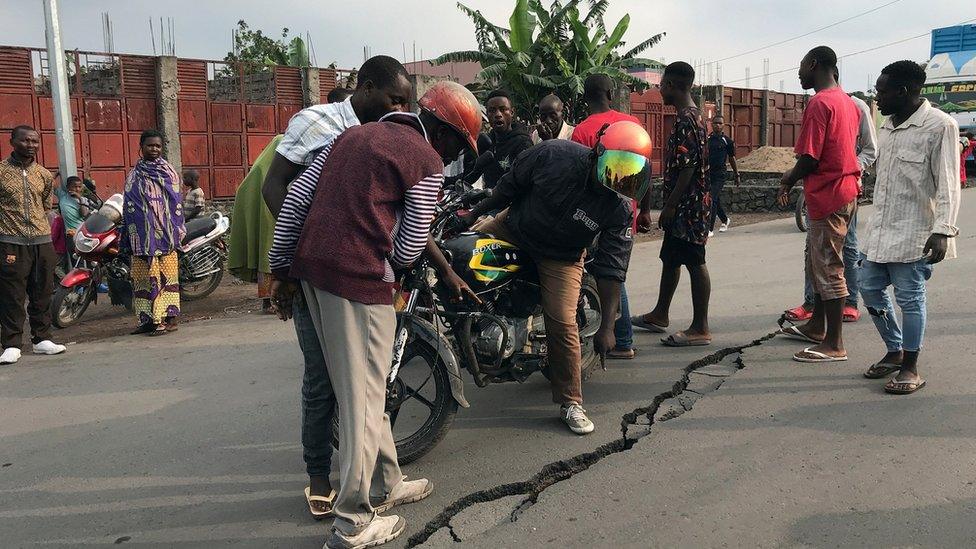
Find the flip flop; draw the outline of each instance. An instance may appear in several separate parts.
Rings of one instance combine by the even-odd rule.
[[[152,337],[156,337],[164,335],[171,333],[167,329],[165,324],[160,324],[155,327],[154,331],[148,332],[148,336]]]
[[[896,377],[892,377],[886,384],[884,387],[884,391],[890,394],[904,395],[911,394],[921,389],[926,385],[926,381],[920,377],[915,381],[897,381]]]
[[[846,355],[841,357],[835,357],[816,351],[811,350],[811,348],[807,348],[793,355],[793,360],[798,362],[807,363],[827,363],[848,361],[848,357]],[[813,356],[812,358],[800,356],[805,353]]]
[[[627,350],[622,350],[614,349],[608,352],[605,356],[609,359],[625,360],[629,360],[633,359],[636,355],[636,349],[631,348]]]
[[[334,511],[333,507],[336,494],[335,490],[332,490],[329,496],[310,495],[310,487],[306,487],[304,491],[310,513],[315,520],[321,520],[330,517],[334,515]],[[322,507],[318,509],[316,504]]]
[[[878,379],[886,377],[891,374],[900,371],[901,367],[898,365],[889,363],[879,362],[871,366],[868,370],[864,372],[863,377],[870,379]]]
[[[784,336],[788,339],[796,340],[818,344],[822,343],[822,340],[817,340],[802,333],[798,326],[794,325],[781,329],[778,333]]]
[[[642,329],[654,333],[666,333],[666,326],[661,326],[644,320],[642,315],[640,315],[631,317],[631,323],[633,327]]]
[[[690,338],[682,331],[680,331],[661,339],[662,344],[666,346],[673,347],[706,346],[711,344],[711,338],[702,338],[694,339]]]

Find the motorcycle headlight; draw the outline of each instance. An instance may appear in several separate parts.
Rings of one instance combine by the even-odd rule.
[[[85,253],[90,253],[96,248],[99,242],[97,239],[87,237],[80,231],[75,234],[74,240],[76,252]]]

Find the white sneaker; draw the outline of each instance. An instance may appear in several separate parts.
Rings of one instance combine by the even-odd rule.
[[[373,505],[375,512],[380,513],[384,512],[395,506],[416,502],[426,498],[433,492],[433,484],[429,479],[406,480],[405,476],[401,483],[395,486],[385,500]]]
[[[55,355],[63,353],[67,350],[64,345],[56,344],[49,340],[45,340],[33,345],[33,354],[50,355]]]
[[[708,233],[708,237],[711,238],[714,236],[714,231],[709,231]]]
[[[563,422],[575,433],[579,435],[583,435],[593,432],[595,428],[594,424],[586,417],[586,412],[581,405],[574,403],[569,403],[560,407],[560,415]]]
[[[4,349],[2,354],[0,354],[0,364],[14,364],[20,360],[22,354],[19,348],[12,347]]]
[[[720,225],[719,232],[723,233],[728,231],[730,227],[731,221],[730,217],[725,222]]]
[[[364,549],[384,544],[398,537],[405,528],[405,520],[396,515],[383,516],[376,515],[373,520],[369,523],[358,533],[354,535],[343,534],[333,527],[331,536],[327,540],[322,549]]]

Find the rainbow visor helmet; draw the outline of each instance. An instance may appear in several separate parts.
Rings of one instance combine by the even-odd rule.
[[[630,121],[619,121],[605,127],[600,133],[596,147],[596,175],[599,182],[603,185],[628,198],[638,200],[642,198],[649,186],[651,171],[650,157],[651,149],[651,138],[642,126]]]

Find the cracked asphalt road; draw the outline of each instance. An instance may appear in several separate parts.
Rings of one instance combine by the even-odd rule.
[[[933,281],[931,345],[950,354],[929,375],[930,386],[912,399],[916,419],[900,426],[889,418],[902,410],[855,376],[879,348],[874,328],[864,320],[850,331],[851,365],[799,369],[785,358],[796,347],[775,340],[741,354],[745,368],[726,380],[722,387],[701,397],[685,415],[658,425],[627,452],[614,453],[542,491],[535,503],[522,494],[471,507],[451,519],[454,535],[476,545],[701,545],[815,545],[863,535],[854,525],[867,522],[881,532],[895,509],[924,502],[922,517],[965,517],[976,496],[963,488],[974,470],[972,421],[961,427],[950,421],[973,417],[972,377],[962,365],[973,356],[970,275],[976,262],[976,247],[968,237],[959,242],[962,258],[939,268]],[[0,369],[0,487],[0,532],[5,546],[66,545],[321,547],[327,527],[308,518],[301,492],[304,482],[299,441],[300,360],[291,327],[264,316],[194,323],[165,340],[123,338],[73,346],[64,357],[27,357],[15,367]],[[407,519],[407,534],[392,546],[403,546],[449,506],[469,494],[530,480],[547,464],[587,454],[607,444],[621,444],[621,417],[673,388],[689,364],[721,349],[745,345],[772,331],[779,312],[800,297],[802,237],[787,220],[735,228],[708,245],[713,288],[711,321],[717,336],[711,349],[665,349],[651,335],[638,336],[638,360],[608,363],[609,372],[597,372],[584,388],[586,406],[598,427],[593,435],[578,438],[561,427],[543,378],[482,389],[466,383],[471,409],[462,410],[450,434],[431,454],[404,469],[407,475],[432,477],[437,489],[430,499],[398,510]],[[939,475],[924,474],[920,486],[936,486],[932,495],[913,485],[897,487],[874,507],[847,502],[851,492],[871,493],[858,484],[857,463],[867,462],[870,487],[884,486],[892,468],[878,466],[876,455],[895,465],[933,459],[924,443],[940,443]],[[635,254],[628,286],[635,313],[650,307],[657,292],[659,243],[642,244]],[[691,316],[686,280],[675,300],[673,327],[684,328]],[[838,520],[848,538],[823,536],[824,526]],[[455,544],[444,529],[430,538],[428,545]],[[897,433],[923,430],[924,441]],[[976,204],[967,191],[963,211]]]

